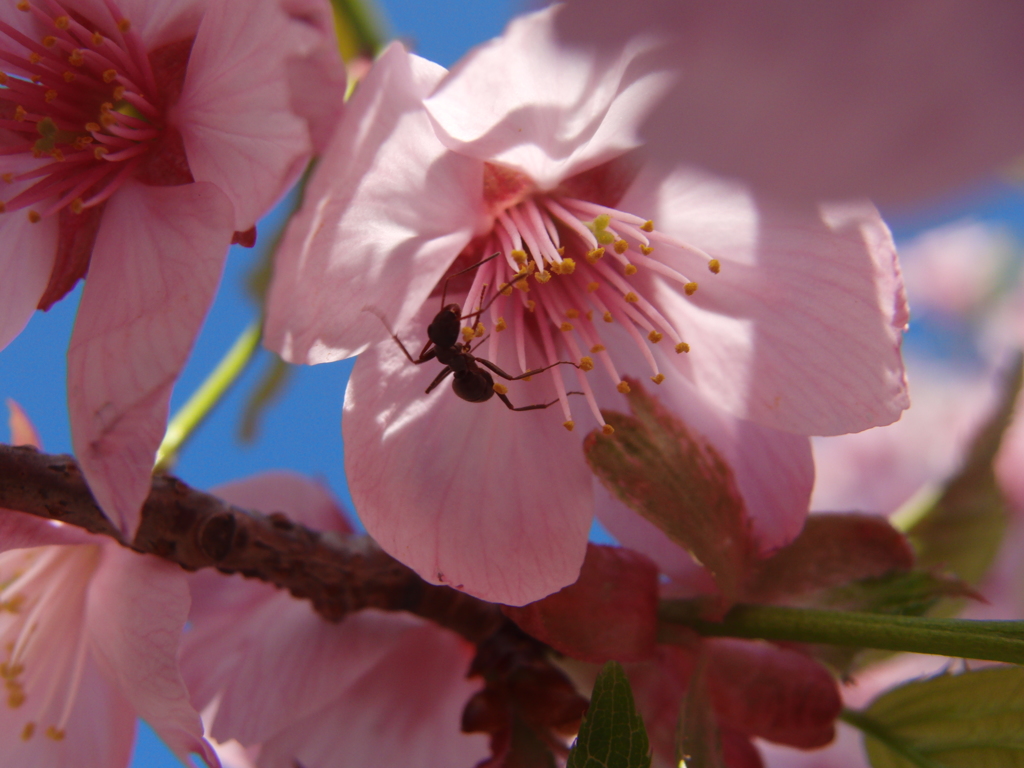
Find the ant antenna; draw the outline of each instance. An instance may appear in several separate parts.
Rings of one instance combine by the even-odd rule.
[[[446,277],[442,293],[442,300],[441,304],[442,308],[446,305],[445,302],[447,288],[449,280],[455,277],[471,271],[500,256],[502,252],[497,252],[471,266],[450,275]]]

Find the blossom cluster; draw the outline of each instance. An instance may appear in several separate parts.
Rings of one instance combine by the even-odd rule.
[[[902,345],[911,312],[893,235],[873,202],[909,206],[988,175],[1022,151],[1020,10],[911,3],[901,13],[868,0],[831,11],[812,2],[749,13],[652,0],[623,16],[621,3],[569,1],[514,18],[502,35],[475,48],[449,71],[392,41],[370,62],[342,60],[335,10],[322,0],[105,0],[17,0],[0,9],[0,350],[83,281],[67,358],[71,442],[94,518],[71,518],[62,485],[35,489],[45,503],[0,510],[0,748],[9,766],[127,766],[137,717],[147,721],[180,760],[241,768],[553,765],[565,761],[599,662],[623,662],[659,766],[679,764],[682,712],[703,709],[715,764],[732,768],[797,765],[807,749],[835,765],[859,765],[839,715],[914,671],[863,666],[863,658],[813,644],[705,636],[693,628],[724,621],[737,604],[879,612],[912,580],[923,611],[951,599],[988,599],[970,615],[1004,618],[1021,613],[1017,564],[996,556],[1003,529],[973,548],[967,571],[929,551],[926,530],[897,509],[921,486],[941,484],[986,446],[973,435],[1006,431],[1013,400],[995,391],[1009,349],[1022,345],[1017,294],[1000,289],[998,316],[987,309],[1007,270],[963,259],[988,235],[971,224],[914,244],[906,281],[925,309],[961,322],[984,315],[985,363],[973,377],[921,375],[922,405],[893,427],[911,405]],[[212,490],[232,511],[206,518],[183,502],[162,524],[181,538],[155,545],[147,510],[173,389],[214,300],[230,245],[254,246],[257,222],[299,183],[302,199],[276,246],[263,313],[262,343],[289,364],[319,365],[358,356],[344,395],[345,474],[368,543],[322,484],[297,474],[271,471]],[[357,547],[357,564],[386,552],[390,570],[345,592],[310,554],[312,580],[358,608],[330,615],[311,590],[294,586],[284,552],[236,531],[234,513],[295,533],[290,546]],[[979,472],[1020,511],[1019,424],[1013,424],[997,461],[998,437]],[[28,416],[11,403],[11,445],[42,449]],[[230,552],[264,548],[261,567],[228,567]],[[589,542],[597,519],[621,547]],[[942,100],[952,91],[973,110],[969,121]],[[10,500],[31,481],[0,474]],[[213,568],[196,568],[178,548],[198,551]],[[382,597],[399,577],[407,587],[399,600]]]

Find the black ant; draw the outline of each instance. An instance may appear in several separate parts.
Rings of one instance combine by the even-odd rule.
[[[458,397],[469,402],[485,402],[496,394],[511,411],[528,411],[548,408],[559,401],[515,407],[505,393],[503,385],[495,385],[492,375],[480,365],[508,381],[523,380],[561,364],[573,365],[578,368],[579,364],[569,361],[561,361],[514,376],[507,373],[491,361],[475,356],[470,341],[459,342],[462,320],[479,317],[502,292],[524,275],[518,274],[511,281],[500,287],[489,303],[463,318],[459,304],[445,304],[448,281],[452,278],[470,271],[501,255],[497,253],[446,278],[442,294],[442,307],[427,328],[428,339],[418,357],[414,358],[394,332],[391,336],[411,363],[419,365],[435,359],[445,366],[424,392],[429,394],[450,374],[454,374],[452,389]],[[566,394],[584,394],[574,390]]]

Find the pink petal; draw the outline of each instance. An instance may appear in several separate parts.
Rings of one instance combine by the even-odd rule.
[[[178,648],[188,614],[189,598],[185,575],[178,566],[153,557],[140,555],[114,545],[104,547],[102,560],[89,586],[87,602],[87,626],[91,647],[105,676],[116,684],[133,705],[139,717],[147,721],[177,756],[185,762],[189,753],[199,754],[210,766],[219,765],[211,747],[202,737],[203,729],[197,712],[192,706],[178,667]]]
[[[649,63],[653,40],[619,39],[599,51],[568,52],[554,35],[553,23],[560,9],[556,6],[513,20],[501,37],[477,47],[461,60],[426,103],[441,140],[447,147],[464,155],[509,166],[528,174],[542,190],[555,188],[561,180],[620,155],[640,144],[635,131],[647,111],[660,99],[675,76]]]
[[[332,768],[376,768],[380,766],[402,766],[406,768],[447,768],[476,765],[489,755],[487,738],[481,734],[466,735],[459,731],[463,706],[479,688],[479,682],[465,679],[473,653],[472,647],[455,635],[426,623],[405,635],[400,645],[352,686],[346,688],[332,705],[298,722],[262,746],[257,765],[261,768],[289,768],[296,764]]]
[[[836,4],[808,1],[754,6],[741,2],[704,3],[651,0],[638,4],[575,1],[559,19],[562,36],[585,46],[619,43],[622,37],[641,32],[672,36],[660,55],[660,65],[683,72],[667,99],[651,115],[643,130],[659,163],[697,163],[715,171],[746,178],[776,194],[809,198],[871,197],[884,204],[909,204],[993,173],[1024,152],[1024,101],[1019,73],[1024,70],[1024,7],[998,1],[933,3],[925,0],[895,4],[878,0]]]
[[[229,201],[212,185],[200,183],[176,187],[148,187],[129,182],[106,205],[68,354],[69,407],[75,452],[97,502],[125,534],[134,535],[141,505],[148,493],[155,452],[164,434],[171,388],[186,358],[215,292],[231,234],[231,215]]]
[[[147,52],[164,45],[195,36],[207,4],[206,0],[114,0],[123,17],[131,21],[131,31],[140,37]],[[118,20],[110,17],[102,0],[88,0],[88,7],[95,7],[96,11],[82,10],[83,14],[103,29],[106,24]],[[78,0],[79,6],[84,4]]]
[[[58,230],[56,216],[33,224],[28,221],[25,210],[0,215],[0,239],[3,243],[0,253],[0,274],[4,275],[0,283],[0,350],[19,334],[28,322],[47,286],[57,249]]]
[[[16,549],[53,545],[81,544],[90,543],[97,544],[109,541],[106,537],[90,534],[76,527],[42,519],[25,513],[0,508],[0,552]]]
[[[682,170],[659,181],[652,172],[643,173],[620,205],[624,210],[647,211],[659,229],[702,249],[721,262],[721,274],[710,275],[700,261],[665,255],[664,259],[701,284],[694,296],[686,298],[676,285],[642,270],[635,278],[667,316],[677,318],[692,352],[674,359],[709,399],[733,414],[779,430],[803,434],[837,434],[892,423],[909,404],[899,343],[909,315],[892,240],[887,228],[870,204],[796,209],[771,205],[750,195],[743,187]]]
[[[354,530],[331,492],[323,483],[294,472],[284,471],[268,471],[240,480],[220,485],[211,489],[211,493],[228,502],[248,510],[253,510],[265,513],[283,512],[293,520],[317,530],[350,533]]]
[[[309,46],[311,32],[287,17],[276,0],[257,0],[247,3],[244,14],[232,0],[210,0],[192,49],[180,102],[172,109],[171,120],[180,129],[193,178],[215,183],[230,200],[234,210],[234,230],[245,231],[289,188],[305,165],[311,148],[305,122],[291,112],[286,62]]]
[[[345,116],[306,191],[304,207],[290,224],[278,255],[269,300],[264,343],[291,362],[324,363],[356,354],[372,342],[388,338],[382,315],[393,328],[402,328],[415,313],[475,231],[483,216],[482,164],[448,152],[436,139],[422,108],[422,99],[445,73],[440,67],[405,52],[397,43],[384,51],[347,106]]]
[[[9,424],[11,436],[9,444],[15,446],[30,446],[38,449],[42,448],[41,440],[35,427],[19,404],[9,397],[6,402],[9,410]]]
[[[590,544],[577,582],[540,601],[521,607],[504,607],[504,612],[529,634],[553,647],[556,651],[581,660],[600,663],[613,659],[620,661],[638,661],[654,655],[657,631],[658,569],[648,558],[627,549]]]
[[[446,584],[486,600],[519,605],[541,598],[576,580],[584,555],[592,511],[590,474],[582,458],[579,436],[563,429],[561,416],[548,411],[511,412],[497,400],[473,404],[457,398],[446,381],[427,397],[422,393],[441,369],[437,364],[414,366],[392,342],[374,346],[357,361],[346,395],[343,433],[346,449],[346,468],[355,505],[370,535],[388,552],[417,571],[428,582]],[[551,397],[552,389],[532,383],[518,385],[538,398]],[[413,327],[424,327],[428,308]]]

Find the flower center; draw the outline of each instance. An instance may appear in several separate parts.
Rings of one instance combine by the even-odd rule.
[[[645,296],[638,278],[645,269],[690,297],[699,285],[680,269],[708,269],[717,275],[721,264],[705,252],[658,231],[651,220],[565,194],[515,194],[513,203],[495,213],[495,225],[490,233],[470,245],[478,259],[499,251],[502,256],[480,265],[466,299],[466,313],[484,309],[462,333],[466,340],[484,335],[488,330],[480,318],[487,315],[493,328],[487,357],[496,359],[502,331],[511,328],[519,366],[524,371],[568,358],[578,363],[577,378],[592,413],[607,434],[612,429],[605,423],[586,375],[598,362],[620,392],[627,393],[630,388],[620,375],[602,335],[607,324],[621,324],[650,367],[652,381],[659,385],[665,377],[651,348],[667,338],[677,354],[691,349],[676,324]],[[569,431],[574,428],[562,369],[556,366],[550,370]],[[539,338],[544,362],[526,365],[527,338],[532,335]]]
[[[112,0],[104,2],[108,17],[90,20],[64,9],[56,0],[20,0],[15,7],[24,12],[40,35],[36,39],[0,20],[0,146],[4,167],[0,177],[0,213],[27,210],[28,220],[34,223],[59,215],[60,243],[51,283],[39,305],[44,310],[65,294],[86,272],[102,206],[130,177],[160,185],[192,182],[179,133],[166,124],[166,110],[180,93],[192,40],[183,40],[146,53],[142,40]]]
[[[0,593],[0,673],[7,707],[12,710],[25,710],[27,717],[19,734],[27,742],[38,733],[55,741],[62,741],[83,675],[87,645],[83,616],[86,587],[99,560],[99,548],[91,545],[39,547],[0,554]]]

